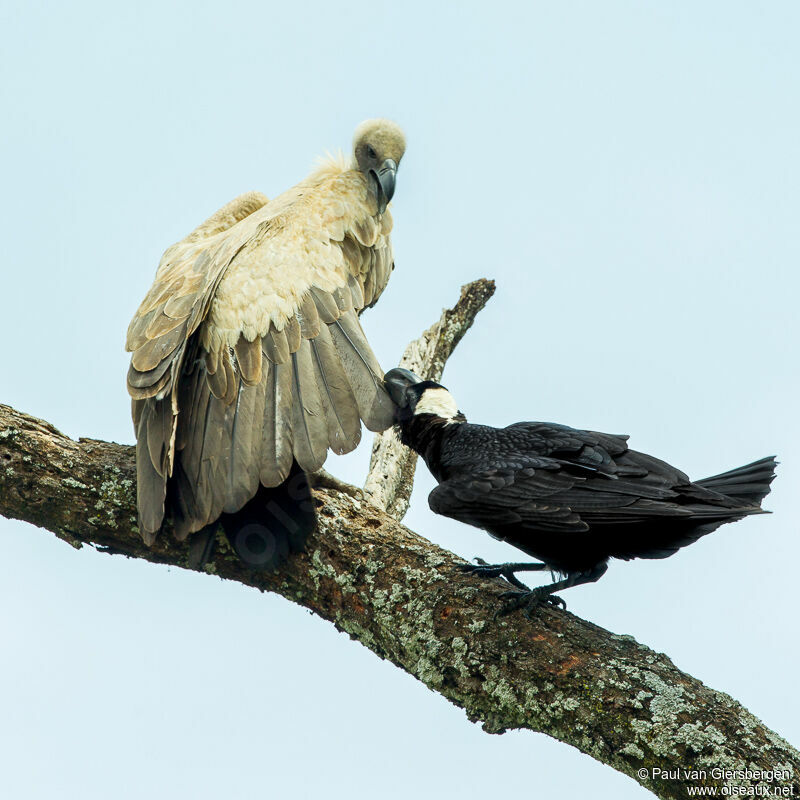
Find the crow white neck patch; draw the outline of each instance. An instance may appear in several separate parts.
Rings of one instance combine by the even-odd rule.
[[[458,416],[459,412],[458,407],[453,397],[446,389],[437,387],[438,388],[429,388],[424,391],[417,403],[414,413],[416,415],[427,414],[431,414],[447,420],[453,420]]]

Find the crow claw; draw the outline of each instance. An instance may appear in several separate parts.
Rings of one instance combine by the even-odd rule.
[[[560,596],[534,589],[527,591],[510,591],[502,593],[500,597],[504,604],[498,611],[496,615],[503,616],[521,609],[526,618],[531,619],[531,612],[539,606],[548,605],[553,608],[566,610],[566,603]]]

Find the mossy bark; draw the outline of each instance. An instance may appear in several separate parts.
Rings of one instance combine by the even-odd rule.
[[[542,732],[567,743],[630,776],[662,798],[686,798],[688,784],[721,786],[725,781],[713,777],[713,770],[786,770],[796,777],[770,781],[755,779],[730,781],[739,786],[781,787],[800,795],[800,754],[729,696],[709,688],[675,667],[669,659],[625,636],[618,636],[566,612],[548,608],[536,612],[530,621],[518,613],[494,620],[503,582],[480,580],[457,571],[458,558],[417,535],[353,491],[316,488],[320,522],[304,553],[292,559],[279,574],[250,573],[222,543],[206,571],[288,598],[327,619],[382,658],[388,659],[458,706],[492,734],[519,727]],[[188,547],[174,542],[166,530],[151,549],[142,544],[136,525],[134,447],[87,439],[69,440],[49,424],[0,405],[0,513],[45,528],[77,548],[87,543],[109,552],[185,567]],[[705,778],[684,779],[682,770],[705,770]],[[674,777],[652,777],[655,770],[682,771]]]

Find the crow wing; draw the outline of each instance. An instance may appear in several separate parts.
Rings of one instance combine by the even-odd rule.
[[[510,468],[499,467],[451,478],[441,483],[429,494],[429,506],[434,512],[495,533],[506,527],[524,528],[558,532],[562,531],[579,532],[586,531],[588,527],[569,507],[551,499],[555,493],[572,488],[578,479],[559,473],[557,465],[549,463],[546,458],[538,462],[531,461],[525,466]]]
[[[688,477],[664,462],[627,448],[626,437],[574,429],[554,424],[525,422],[502,429],[464,425],[442,450],[442,457],[447,466],[447,477],[429,496],[430,507],[435,512],[496,533],[498,529],[560,533],[577,533],[598,526],[645,521],[655,516],[689,517],[692,512],[672,501],[679,497],[674,487],[689,484]]]

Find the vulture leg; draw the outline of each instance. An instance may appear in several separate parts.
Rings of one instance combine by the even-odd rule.
[[[216,535],[218,524],[216,521],[206,526],[191,536],[187,561],[187,566],[191,569],[201,571],[212,556],[216,539]]]
[[[566,604],[562,598],[554,595],[555,592],[575,586],[597,581],[607,570],[607,563],[600,563],[589,570],[577,572],[568,573],[565,578],[551,584],[523,591],[512,591],[506,592],[500,597],[506,603],[498,613],[504,615],[521,608],[525,616],[530,618],[530,612],[537,606],[546,604],[566,609]]]
[[[505,563],[490,565],[481,558],[476,558],[478,565],[464,564],[457,565],[458,569],[466,573],[488,578],[503,577],[512,585],[524,592],[530,591],[529,587],[516,578],[514,573],[522,571],[539,571],[547,569],[547,565],[539,562]]]

